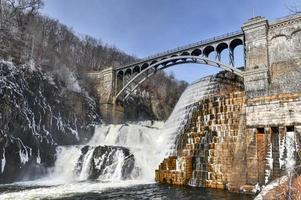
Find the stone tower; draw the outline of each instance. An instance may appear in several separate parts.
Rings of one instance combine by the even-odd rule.
[[[254,17],[243,24],[242,29],[244,33],[245,37],[246,62],[245,71],[245,90],[248,96],[251,97],[267,95],[268,93],[269,78],[268,73],[269,69],[268,48],[268,21],[263,17]]]
[[[100,113],[102,114],[102,118],[105,122],[112,123],[120,123],[124,121],[123,117],[124,111],[123,102],[116,101],[115,98],[114,91],[115,93],[115,73],[112,67],[103,70],[99,72],[91,73],[88,74],[90,78],[96,80],[96,84],[97,92],[100,98],[99,101]]]

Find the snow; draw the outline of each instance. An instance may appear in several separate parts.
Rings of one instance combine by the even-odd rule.
[[[78,133],[78,131],[73,129],[69,127],[68,128],[74,136],[75,136],[78,141],[80,140]]]
[[[37,71],[37,68],[36,67],[33,59],[31,59],[29,63],[29,70],[32,72]]]
[[[284,177],[281,177],[273,181],[269,184],[265,186],[263,186],[263,190],[256,196],[254,200],[263,200],[263,198],[267,193],[275,188],[280,185],[286,182],[287,180],[288,182],[288,177],[286,176],[282,176]]]
[[[259,190],[260,192],[261,188],[259,184],[260,183],[257,183],[252,191],[255,195]]]

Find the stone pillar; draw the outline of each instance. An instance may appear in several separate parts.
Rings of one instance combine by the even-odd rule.
[[[266,159],[268,148],[267,150],[268,145],[266,140],[266,136],[264,132],[257,132],[256,137],[257,156],[258,172],[258,181],[260,185],[265,185],[265,171],[267,166]]]
[[[273,180],[280,177],[281,170],[280,168],[280,164],[279,157],[280,159],[279,144],[280,146],[279,142],[280,138],[279,133],[283,132],[283,127],[279,127],[279,130],[275,128],[271,128],[271,133],[272,151],[273,166],[272,173],[272,178]]]
[[[245,69],[245,79],[244,77],[245,90],[248,97],[262,96],[268,94],[269,78],[268,74],[269,68],[268,45],[268,39],[267,41],[268,33],[268,21],[263,17],[255,17],[243,24],[242,29],[245,35],[246,64]]]
[[[123,103],[121,102],[116,102],[114,96],[116,95],[114,94],[115,88],[115,79],[116,77],[115,72],[112,68],[108,68],[101,71],[102,72],[92,73],[88,73],[89,77],[91,77],[96,80],[97,85],[96,86],[99,97],[100,97],[99,102],[100,112],[103,120],[108,123],[122,123],[123,121],[123,116],[124,112]]]

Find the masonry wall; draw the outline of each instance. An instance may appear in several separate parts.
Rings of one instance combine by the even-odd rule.
[[[158,170],[156,170],[156,181],[181,185],[189,184],[194,186],[215,188],[222,189],[229,189],[236,190],[246,183],[246,170],[244,170],[246,155],[246,151],[245,138],[242,133],[244,132],[244,112],[245,96],[243,92],[234,92],[229,94],[216,96],[201,100],[199,103],[198,109],[194,112],[189,124],[187,124],[183,132],[177,138],[177,155],[165,159],[161,164]]]
[[[270,70],[270,76],[271,80],[270,87],[270,93],[273,94],[280,93],[297,92],[301,92],[300,82],[301,76],[301,15],[297,15],[281,20],[276,21],[270,23],[269,28],[268,35],[268,39]]]
[[[263,97],[258,97],[253,99],[249,99],[247,104],[246,111],[246,125],[249,127],[253,127],[276,126],[299,126],[301,123],[301,93],[288,93],[286,94],[281,94]]]
[[[300,150],[301,142],[300,129],[301,131],[300,120],[300,94],[285,94],[247,99],[243,92],[232,92],[234,93],[219,95],[201,100],[198,107],[194,112],[190,121],[186,126],[184,130],[177,138],[177,155],[168,157],[161,163],[159,168],[156,172],[156,181],[164,183],[221,189],[227,189],[233,192],[244,192],[251,193],[256,191],[256,186],[262,186],[285,174],[286,170],[297,165],[300,161],[297,155]]]

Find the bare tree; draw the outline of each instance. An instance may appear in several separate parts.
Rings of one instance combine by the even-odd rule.
[[[301,1],[299,0],[295,0],[295,2],[288,6],[287,7],[290,12],[294,14],[301,13]]]

